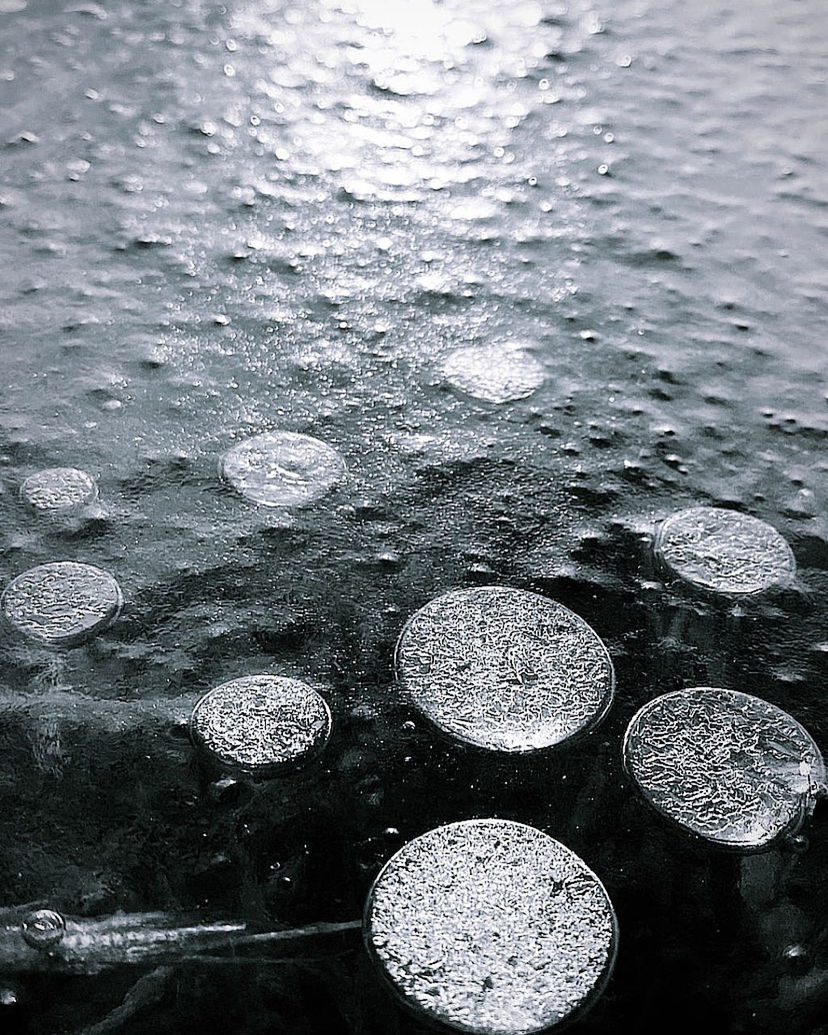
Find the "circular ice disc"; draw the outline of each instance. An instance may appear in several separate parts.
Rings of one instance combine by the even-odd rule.
[[[704,506],[685,509],[663,521],[656,538],[655,553],[672,573],[697,587],[719,593],[748,595],[758,593],[789,581],[795,573],[795,561],[788,543],[772,526],[756,518],[730,510]]]
[[[331,716],[327,703],[314,689],[296,679],[265,675],[254,675],[224,683],[201,697],[192,711],[190,728],[193,741],[220,763],[264,775],[270,775],[303,762],[323,748],[331,731]]]
[[[778,707],[744,693],[719,688],[697,687],[662,695],[647,704],[632,718],[624,742],[625,765],[646,800],[665,816],[691,832],[716,844],[746,851],[762,849],[782,835],[796,830],[812,809],[817,795],[825,789],[825,767],[817,746],[800,724]]]
[[[526,752],[552,747],[595,726],[609,709],[614,691],[614,669],[603,642],[585,621],[559,603],[530,592],[496,586],[451,591],[432,600],[410,618],[397,643],[396,664],[399,683],[417,709],[441,730],[461,740],[493,751]]]
[[[544,381],[544,370],[540,363],[526,350],[508,344],[464,347],[449,352],[438,364],[439,373],[454,387],[476,398],[493,403],[501,403],[525,398],[534,392]]]
[[[20,490],[21,499],[37,510],[47,512],[58,512],[76,509],[93,502],[97,498],[98,492],[96,483],[90,475],[80,469],[59,467],[41,470],[29,476],[22,484]]]
[[[69,561],[62,561],[41,565],[22,573],[9,584],[0,599],[0,610],[4,619],[18,632],[31,639],[50,645],[62,645],[80,641],[103,629],[117,617],[123,604],[123,597],[117,581],[110,574],[90,565]]]
[[[269,507],[295,507],[310,503],[326,493],[346,475],[345,461],[337,450],[323,442],[306,435],[282,431],[273,431],[254,436],[231,448],[220,460],[220,473],[242,496],[255,503]]]
[[[544,1030],[587,1008],[602,991],[614,962],[617,928],[613,909],[602,883],[576,854],[541,831],[519,823],[492,818],[454,823],[429,831],[405,845],[383,868],[368,897],[364,937],[369,951],[397,994],[418,1012],[462,1031],[490,1035],[517,1035]]]

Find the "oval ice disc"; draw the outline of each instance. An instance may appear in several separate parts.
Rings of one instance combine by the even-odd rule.
[[[629,724],[624,743],[624,764],[646,800],[665,816],[688,831],[719,845],[748,851],[762,849],[786,833],[798,829],[825,784],[825,766],[817,746],[802,726],[783,710],[753,696],[722,688],[695,687],[660,696],[641,708]]]
[[[75,509],[94,502],[98,494],[97,485],[92,477],[84,471],[75,468],[57,467],[42,470],[34,473],[25,479],[20,488],[20,498],[36,510],[47,512],[57,512]]]
[[[398,640],[396,655],[397,677],[414,706],[432,723],[451,736],[486,749],[508,752],[526,752],[553,747],[596,726],[611,705],[614,688],[613,666],[603,642],[584,620],[556,601],[528,592],[496,586],[452,591],[435,598],[411,617]]]
[[[762,592],[776,585],[782,585],[794,578],[795,561],[789,545],[776,529],[760,519],[731,510],[702,506],[680,511],[665,520],[658,531],[655,543],[656,555],[674,575],[697,587],[718,593],[748,595]]]
[[[454,823],[429,831],[405,845],[384,867],[371,890],[366,908],[365,933],[367,948],[395,992],[418,1012],[461,1031],[486,1035],[524,1035],[545,1030],[586,1009],[602,991],[614,962],[617,927],[613,909],[602,883],[576,854],[538,829],[506,820],[483,819]]]
[[[194,742],[221,763],[248,771],[265,774],[298,765],[323,748],[330,734],[331,716],[327,703],[314,689],[297,679],[265,675],[254,675],[230,681],[211,690],[196,703],[190,719],[190,730]]]
[[[249,438],[228,450],[220,460],[220,474],[244,497],[254,503],[268,507],[296,507],[310,503],[324,495],[346,475],[345,461],[338,451],[326,443],[306,435],[283,431],[271,431]]]
[[[117,617],[124,602],[118,582],[109,574],[93,566],[70,561],[63,561],[41,565],[22,573],[9,584],[0,599],[0,611],[9,625],[22,635],[45,644],[58,645],[80,641],[103,629]]]
[[[455,349],[445,355],[438,364],[438,371],[449,384],[470,396],[493,403],[502,403],[522,399],[533,393],[544,381],[544,371],[542,366],[527,350],[508,344],[471,346]]]

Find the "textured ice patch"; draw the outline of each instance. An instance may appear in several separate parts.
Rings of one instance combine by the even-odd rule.
[[[602,991],[612,966],[617,938],[614,910],[600,881],[577,855],[541,831],[518,823],[493,818],[448,824],[410,841],[384,866],[368,898],[365,928],[366,945],[395,991],[414,1009],[456,1029],[486,1035],[518,1035],[545,1030],[588,1006]]]
[[[694,687],[661,696],[645,705],[633,718],[625,735],[624,752],[625,765],[646,800],[664,815],[692,833],[715,843],[744,850],[764,848],[783,834],[796,830],[813,808],[817,794],[825,792],[825,767],[817,746],[802,726],[780,708],[745,693],[720,688]]]
[[[51,512],[62,512],[74,510],[95,501],[98,494],[97,486],[93,478],[84,471],[74,468],[59,467],[41,470],[26,478],[20,487],[20,496],[22,500],[38,511]]]
[[[105,628],[117,617],[124,602],[118,582],[109,574],[93,566],[70,561],[62,561],[41,565],[22,573],[9,584],[0,599],[0,612],[8,624],[22,635],[48,645],[63,645],[78,642]]]
[[[331,488],[345,477],[346,465],[340,453],[328,444],[307,435],[283,431],[271,431],[252,437],[231,448],[220,460],[220,474],[245,498],[259,505],[270,507],[298,507],[312,502],[327,493]]]
[[[544,382],[544,371],[542,366],[526,349],[511,344],[468,346],[451,351],[440,361],[437,368],[442,377],[454,387],[476,398],[493,403],[501,403],[522,399],[533,393]]]
[[[197,702],[191,715],[190,728],[193,741],[221,763],[262,774],[271,774],[298,764],[325,747],[331,728],[331,716],[326,702],[315,690],[299,680],[267,675],[255,675],[230,681],[210,691]]]
[[[754,517],[729,510],[703,506],[680,511],[664,521],[658,532],[655,544],[656,555],[673,574],[698,587],[720,593],[750,595],[790,581],[795,573],[795,561],[788,543],[772,526]]]
[[[417,709],[440,729],[461,740],[488,749],[509,752],[525,752],[551,747],[595,726],[609,709],[614,691],[614,671],[604,643],[584,620],[557,602],[530,592],[496,586],[450,591],[429,602],[409,619],[397,643],[396,664],[399,684]]]

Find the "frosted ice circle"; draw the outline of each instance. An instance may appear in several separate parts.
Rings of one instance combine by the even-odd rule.
[[[265,675],[254,675],[230,681],[211,690],[196,703],[190,719],[190,730],[193,741],[220,763],[249,771],[268,775],[301,763],[324,747],[331,731],[331,716],[327,703],[314,689],[297,679]]]
[[[397,995],[421,1014],[462,1031],[484,1035],[527,1035],[560,1023],[590,1006],[604,988],[614,961],[617,929],[613,907],[601,882],[576,854],[538,829],[498,818],[456,822],[430,831],[406,844],[384,867],[369,894],[365,922],[366,946]]]
[[[21,574],[7,586],[0,600],[0,612],[7,623],[19,633],[33,640],[49,645],[65,645],[78,642],[105,628],[118,616],[124,602],[118,582],[109,574],[93,566],[71,561],[62,561],[40,565]]]
[[[220,462],[220,475],[230,483],[240,495],[257,504],[268,507],[297,507],[311,503],[325,494],[346,476],[346,465],[340,453],[328,444],[307,435],[283,431],[263,433],[243,441],[226,452]]]
[[[823,759],[811,736],[788,713],[758,698],[723,688],[695,687],[663,695],[646,704],[631,720],[624,740],[624,764],[644,797],[656,810],[686,830],[719,845],[750,851],[764,848],[784,834],[796,831],[812,810],[817,794],[824,792],[826,776]]]
[[[397,642],[396,665],[399,684],[416,708],[437,727],[455,738],[487,749],[508,752],[526,752],[552,747],[596,726],[611,705],[614,689],[614,670],[604,643],[584,620],[559,603],[536,594],[499,586],[450,591],[432,600],[410,618]]]
[[[681,510],[665,520],[658,531],[655,544],[656,555],[673,574],[700,588],[720,593],[746,595],[755,594],[789,581],[795,573],[795,561],[788,543],[773,527],[757,518],[730,510],[704,506]]]
[[[97,485],[92,477],[81,469],[63,467],[45,469],[34,473],[25,479],[20,488],[20,498],[36,510],[47,512],[58,512],[72,510],[94,502],[98,494]]]
[[[511,345],[495,345],[469,346],[453,350],[441,359],[437,368],[442,377],[455,388],[478,399],[494,403],[514,401],[527,397],[540,387],[544,380],[544,368],[527,350]]]

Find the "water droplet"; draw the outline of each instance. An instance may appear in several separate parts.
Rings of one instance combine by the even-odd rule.
[[[21,931],[24,939],[32,948],[42,951],[51,949],[64,938],[66,926],[63,917],[54,910],[46,909],[39,909],[28,914],[21,923]]]

